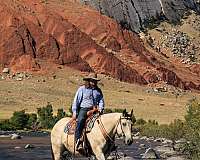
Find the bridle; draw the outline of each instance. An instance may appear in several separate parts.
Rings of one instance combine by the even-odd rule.
[[[121,117],[120,115],[120,120],[119,121],[121,128],[122,133],[122,137],[125,137],[125,134],[123,129],[122,128],[122,124],[121,120],[124,119],[129,119],[125,117]],[[118,133],[117,132],[118,137],[120,137]]]
[[[115,143],[115,138],[110,136],[106,130],[102,122],[100,116],[97,120],[97,122],[102,133],[102,134],[106,141],[111,141],[109,142]],[[118,122],[117,125],[115,126],[118,126]]]
[[[109,142],[115,143],[115,134],[114,137],[111,137],[106,130],[101,120],[101,118],[100,116],[97,120],[97,122],[102,133],[102,134],[104,137],[106,141],[111,141]],[[116,126],[115,126],[114,130],[117,130],[118,125],[120,125],[122,133],[122,137],[125,137],[125,134],[122,127],[122,123],[121,120],[124,119],[130,120],[130,117],[121,117],[120,115],[120,118],[117,122]],[[118,133],[116,134],[120,137]]]

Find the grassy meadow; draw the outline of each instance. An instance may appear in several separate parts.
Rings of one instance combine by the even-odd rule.
[[[79,86],[83,83],[82,81],[83,73],[70,69],[66,67],[66,68],[59,69],[54,72],[47,75],[33,75],[33,77],[22,81],[8,80],[0,80],[0,119],[6,119],[10,118],[13,112],[25,109],[27,113],[28,112],[36,112],[37,108],[45,106],[49,101],[53,106],[56,113],[58,108],[64,108],[65,111],[69,109],[73,100],[75,92]],[[169,123],[176,119],[183,119],[186,111],[186,105],[190,99],[194,96],[199,97],[198,93],[185,92],[180,96],[177,99],[174,94],[168,92],[162,93],[148,93],[145,91],[149,88],[146,86],[139,86],[134,84],[130,84],[118,81],[106,76],[100,75],[98,76],[102,79],[99,85],[102,90],[104,94],[106,106],[108,108],[126,108],[129,110],[133,109],[135,114],[136,118],[142,118],[146,120],[155,120],[162,124]],[[57,75],[54,80],[53,75]]]

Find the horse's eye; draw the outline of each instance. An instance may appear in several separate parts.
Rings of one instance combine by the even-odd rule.
[[[123,126],[126,126],[126,123],[122,123]]]

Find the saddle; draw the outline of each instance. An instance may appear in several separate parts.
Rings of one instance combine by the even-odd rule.
[[[96,120],[99,116],[99,112],[98,114],[97,109],[93,109],[93,110],[87,112],[87,117],[88,117],[85,123],[85,126],[83,132],[89,133],[92,129]],[[76,127],[76,119],[74,119],[72,118],[66,125],[64,129],[64,133],[69,134],[67,135],[71,135],[75,133]]]

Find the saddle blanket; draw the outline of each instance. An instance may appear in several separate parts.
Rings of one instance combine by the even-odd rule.
[[[91,131],[97,118],[99,117],[99,114],[97,113],[92,115],[87,118],[85,126],[86,130],[87,133]],[[64,129],[64,133],[71,135],[69,134],[74,134],[74,133],[76,129],[76,121],[75,119],[71,119],[66,125]]]

